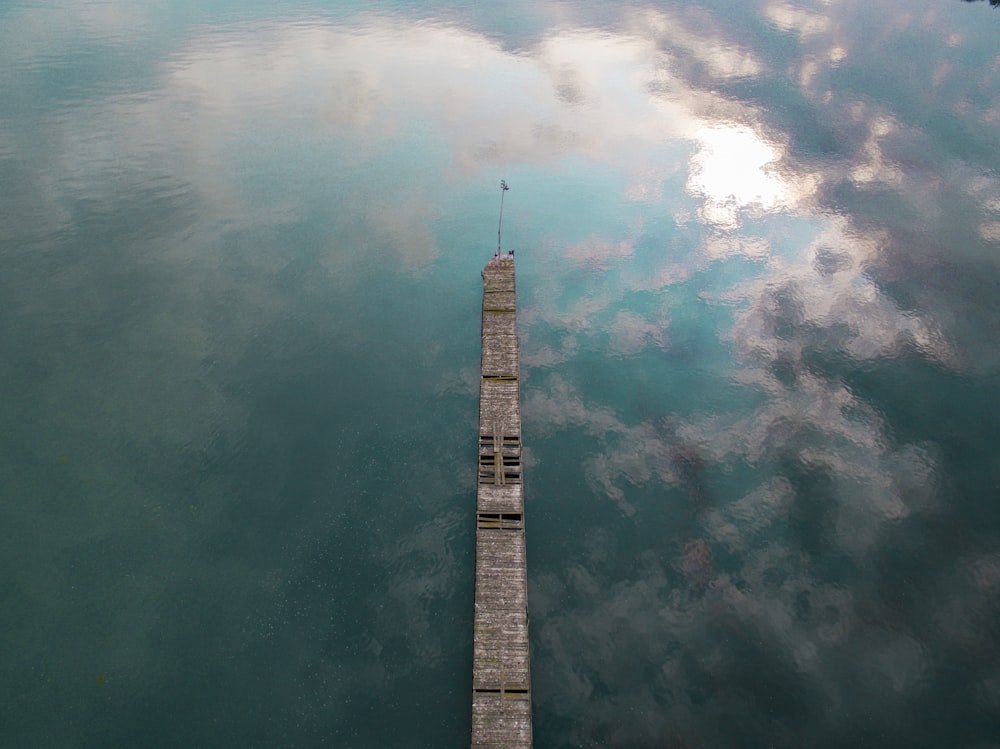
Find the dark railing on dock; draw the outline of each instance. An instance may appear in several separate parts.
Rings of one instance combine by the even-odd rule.
[[[531,705],[521,445],[521,432],[514,254],[497,252],[483,270],[482,347],[479,431],[472,717],[472,749],[519,749],[532,746]]]

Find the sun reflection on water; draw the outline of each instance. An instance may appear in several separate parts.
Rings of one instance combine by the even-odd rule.
[[[796,196],[793,186],[775,172],[773,165],[780,160],[782,153],[778,147],[764,140],[747,126],[721,124],[705,127],[694,133],[700,149],[692,159],[687,188],[691,193],[704,197],[705,204],[698,215],[707,223],[726,229],[736,229],[740,224],[740,213],[746,210],[765,212],[793,206]]]

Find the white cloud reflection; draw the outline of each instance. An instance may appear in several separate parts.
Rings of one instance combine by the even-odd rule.
[[[748,301],[749,305],[737,313],[732,335],[742,356],[748,361],[800,360],[803,346],[813,339],[812,330],[837,328],[837,345],[858,360],[892,355],[900,346],[911,344],[943,364],[956,365],[956,354],[943,334],[930,323],[913,314],[902,311],[884,295],[867,275],[869,265],[878,261],[881,248],[887,237],[876,233],[865,234],[853,231],[844,220],[829,221],[826,228],[815,237],[799,256],[791,260],[780,257],[769,259],[769,273],[754,280],[735,285],[730,291],[707,297],[730,304]]]
[[[817,14],[803,8],[779,1],[767,3],[764,7],[764,15],[779,28],[785,31],[792,31],[803,37],[809,37],[827,32],[831,25],[831,18],[826,15]]]
[[[663,9],[648,8],[640,11],[626,10],[625,19],[627,27],[632,33],[646,37],[651,37],[666,56],[669,66],[679,65],[688,60],[694,60],[703,66],[711,77],[721,81],[755,77],[764,72],[764,67],[753,51],[744,47],[727,36],[720,24],[709,14],[691,8],[688,15]]]
[[[608,164],[634,176],[626,197],[662,196],[661,180],[678,169],[673,162],[651,169],[644,145],[688,140],[699,149],[690,166],[689,189],[704,199],[703,218],[728,228],[736,226],[740,210],[768,211],[793,206],[809,189],[781,177],[774,169],[783,151],[745,124],[721,122],[708,112],[752,113],[686,82],[672,71],[680,54],[702,58],[712,74],[724,78],[758,75],[762,70],[749,54],[668,14],[651,12],[631,18],[622,34],[563,29],[543,38],[524,54],[510,54],[490,39],[460,28],[441,24],[401,24],[390,19],[371,18],[356,28],[298,23],[239,29],[239,33],[212,33],[193,39],[163,67],[163,88],[153,100],[123,102],[117,116],[146,130],[116,142],[141,150],[162,137],[188,136],[176,146],[197,184],[215,193],[227,174],[228,143],[250,139],[267,143],[271,133],[293,134],[305,144],[334,144],[345,165],[359,166],[408,141],[426,122],[439,129],[443,144],[434,167],[451,179],[477,174],[485,165],[545,164],[570,155]],[[215,174],[202,173],[200,164],[212,164]],[[435,252],[419,251],[410,256],[434,258]],[[229,197],[239,190],[230,184]]]
[[[687,187],[693,193],[704,196],[705,203],[698,213],[704,222],[725,229],[736,229],[740,224],[740,212],[747,210],[759,213],[792,207],[805,196],[803,188],[797,191],[789,181],[779,176],[774,167],[783,155],[776,146],[765,141],[749,127],[737,125],[713,125],[699,130],[693,135],[699,146],[699,151],[692,160]]]

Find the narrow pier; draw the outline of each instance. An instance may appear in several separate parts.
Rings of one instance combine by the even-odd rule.
[[[513,253],[497,253],[483,270],[482,345],[479,431],[472,717],[472,749],[520,749],[532,746],[531,703],[521,445],[521,432],[515,276]]]

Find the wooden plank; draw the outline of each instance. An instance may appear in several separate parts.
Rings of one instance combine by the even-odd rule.
[[[514,312],[516,308],[516,294],[512,292],[501,291],[484,294],[484,311],[503,312]]]
[[[479,490],[478,511],[484,513],[523,513],[523,497],[522,490],[524,486],[520,483],[501,485],[480,485]]]
[[[482,348],[478,458],[475,609],[474,621],[472,745],[473,749],[528,748],[532,743],[526,561],[524,528],[519,381],[519,359],[516,320],[516,292],[513,256],[505,254],[490,260],[483,272]]]
[[[493,693],[473,693],[473,710],[472,745],[478,749],[527,749],[531,747],[531,699],[512,699],[513,695]]]
[[[517,377],[519,365],[517,353],[517,336],[509,336],[493,335],[488,337],[484,335],[482,347],[482,376],[487,377],[497,377],[502,376]]]

